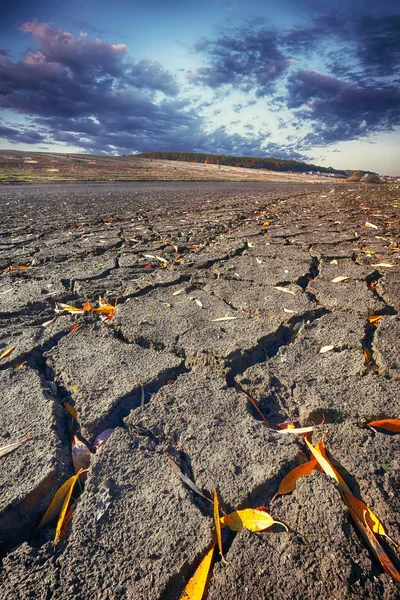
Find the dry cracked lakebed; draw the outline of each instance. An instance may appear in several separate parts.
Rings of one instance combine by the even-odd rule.
[[[314,445],[323,438],[331,462],[354,494],[379,517],[391,539],[400,542],[400,434],[368,425],[371,421],[400,418],[400,261],[399,186],[208,183],[126,183],[1,186],[2,222],[0,232],[0,309],[2,324],[0,343],[0,448],[22,441],[0,458],[0,597],[5,599],[76,600],[179,600],[212,542],[215,531],[212,502],[214,487],[219,493],[221,515],[248,508],[266,511],[288,528],[276,525],[260,532],[222,528],[223,561],[217,547],[204,597],[215,600],[397,599],[400,593],[395,581],[400,562],[398,548],[384,536],[378,538],[395,571],[387,573],[344,504],[335,481],[321,470],[300,478],[292,493],[276,495],[284,477],[311,458],[303,436],[278,427],[283,423],[314,428],[308,436]],[[38,527],[61,485],[74,480],[69,506],[66,491],[44,526]],[[90,468],[75,479],[79,447]],[[178,473],[186,475],[203,496],[184,483]]]

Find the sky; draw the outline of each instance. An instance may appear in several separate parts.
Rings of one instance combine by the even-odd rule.
[[[400,3],[396,0],[280,0],[274,3],[267,0],[92,0],[3,0],[0,24],[0,148],[31,151],[81,152],[108,155],[158,151],[177,151],[296,159],[341,169],[361,169],[400,176]]]

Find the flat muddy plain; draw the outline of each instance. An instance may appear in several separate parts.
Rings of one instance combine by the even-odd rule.
[[[292,492],[276,495],[284,477],[311,458],[303,435],[289,428],[314,426],[308,438],[314,446],[323,438],[329,459],[355,496],[378,516],[390,537],[400,543],[400,434],[367,425],[375,420],[400,418],[400,260],[399,187],[343,184],[136,182],[118,183],[3,185],[0,192],[3,219],[0,232],[0,311],[3,323],[0,342],[0,447],[30,438],[1,458],[0,494],[0,598],[58,600],[178,600],[213,540],[215,527],[210,499],[217,487],[222,515],[245,508],[262,509],[287,526],[275,525],[263,531],[221,529],[225,563],[216,548],[206,597],[210,600],[398,599],[400,593],[393,576],[385,572],[345,505],[335,480],[317,469],[298,479]],[[58,489],[76,473],[77,461],[90,461],[88,472],[75,485],[59,542],[54,546],[57,517],[38,527]],[[399,570],[399,552],[391,540],[375,534],[392,565]],[[183,482],[178,473],[187,475],[204,497]]]

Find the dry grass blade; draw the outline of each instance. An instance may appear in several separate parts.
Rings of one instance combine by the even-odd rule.
[[[245,392],[244,393],[249,401],[257,411],[269,429],[271,427],[269,423],[266,419],[259,407],[257,403],[250,395]]]
[[[211,546],[206,553],[193,576],[186,585],[184,592],[180,599],[181,600],[201,600],[204,596],[208,581],[209,581],[210,572],[216,543],[214,540]]]
[[[30,431],[24,439],[2,447],[0,449],[0,458],[1,458],[7,455],[26,442],[31,438],[32,434]]]
[[[0,360],[5,358],[9,356],[13,351],[16,347],[16,345],[9,347],[3,351],[1,355],[0,356]]]
[[[331,280],[331,282],[335,283],[347,280],[350,277],[346,276],[338,276]]]
[[[186,475],[180,470],[176,464],[166,452],[165,455],[173,470],[190,489],[205,499],[212,503],[212,500],[202,493],[187,475]]]
[[[276,289],[283,292],[288,293],[292,295],[295,295],[295,292],[287,288],[279,286],[275,286],[275,290]]]
[[[371,427],[376,427],[387,430],[388,431],[396,433],[400,433],[400,419],[382,419],[384,420],[380,420],[369,422],[367,425]]]
[[[227,564],[230,564],[226,560],[223,554],[221,524],[219,510],[219,504],[218,493],[216,488],[214,488],[214,496],[213,494],[214,502],[214,520],[216,529],[216,533],[218,545],[222,561]]]
[[[229,526],[231,530],[238,532],[245,528],[253,532],[257,532],[265,530],[275,524],[280,524],[288,531],[287,525],[279,521],[275,521],[272,516],[265,511],[258,509],[253,509],[249,508],[249,509],[238,510],[224,516],[220,519],[222,526]]]

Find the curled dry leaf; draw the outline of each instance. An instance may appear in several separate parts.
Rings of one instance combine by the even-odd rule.
[[[370,266],[375,267],[380,267],[391,268],[395,266],[389,263],[376,263],[378,264],[373,264]]]
[[[382,419],[384,420],[380,420],[369,422],[367,425],[371,427],[376,427],[387,430],[388,431],[396,433],[400,433],[400,419]]]
[[[295,292],[287,288],[279,286],[275,286],[275,290],[276,289],[283,292],[288,293],[292,295],[295,295]]]
[[[331,282],[335,283],[347,280],[350,277],[346,276],[338,276],[331,280]]]
[[[317,460],[314,458],[309,461],[298,466],[291,470],[282,480],[280,484],[277,492],[272,499],[273,502],[277,495],[282,495],[290,493],[295,489],[297,481],[301,478],[305,476],[309,476],[313,471],[318,464]]]
[[[200,563],[193,576],[186,585],[184,592],[180,599],[181,600],[202,600],[208,583],[216,543],[213,540],[213,542]]]
[[[235,320],[239,318],[240,317],[230,316],[223,316],[225,317],[221,317],[214,319],[212,319],[212,322],[220,322],[224,321]]]
[[[220,518],[222,526],[229,526],[231,530],[239,532],[244,528],[254,532],[262,531],[270,527],[275,524],[280,524],[288,530],[287,526],[279,521],[275,521],[272,516],[265,511],[258,509],[250,509],[237,510]]]
[[[99,450],[105,443],[109,438],[113,432],[115,428],[109,428],[100,433],[95,439],[92,446],[92,452],[94,453],[99,451]]]
[[[330,351],[334,349],[334,345],[329,345],[322,347],[319,352],[321,353],[325,353]]]
[[[86,470],[89,468],[90,464],[91,453],[89,449],[86,444],[82,441],[75,435],[72,442],[72,459],[76,474],[82,469]],[[86,473],[83,474],[86,475]]]
[[[2,447],[0,447],[0,458],[1,458],[7,455],[26,442],[31,438],[32,434],[30,431],[24,439]]]
[[[9,347],[3,351],[1,355],[0,354],[0,359],[3,359],[9,356],[13,351],[16,347],[16,345]]]

